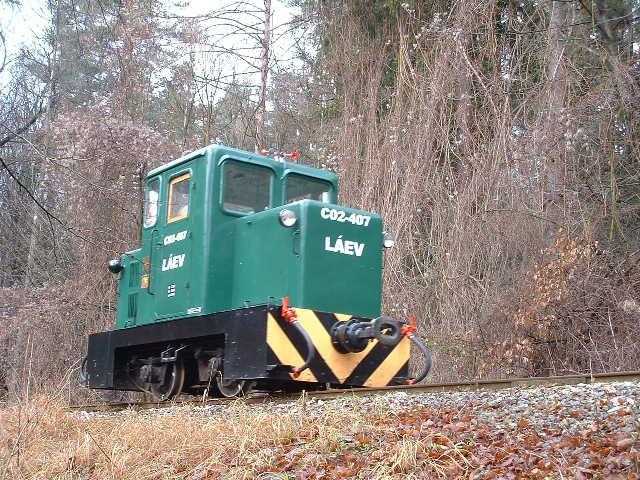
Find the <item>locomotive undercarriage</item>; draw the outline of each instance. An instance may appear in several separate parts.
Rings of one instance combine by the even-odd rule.
[[[329,385],[303,382],[284,381],[276,379],[231,379],[224,376],[224,351],[222,347],[212,349],[208,346],[197,346],[182,344],[178,346],[167,346],[162,352],[156,347],[157,354],[153,354],[149,348],[136,352],[119,352],[117,362],[121,366],[115,370],[115,382],[118,389],[138,391],[148,394],[156,401],[164,401],[174,398],[182,393],[217,398],[228,398],[242,396],[252,391],[284,391],[289,393],[305,390],[309,391],[323,389]],[[340,387],[338,384],[330,387]]]
[[[169,346],[158,355],[147,356],[136,354],[129,354],[125,364],[124,372],[131,384],[139,390],[149,394],[157,401],[162,401],[173,398],[183,392],[194,395],[202,395],[217,397],[230,397],[239,396],[248,392],[256,382],[228,379],[223,376],[224,351],[222,347],[212,349],[205,344],[197,346],[185,344],[178,346]]]
[[[243,379],[231,379],[224,376],[224,351],[222,347],[212,349],[208,346],[196,346],[183,344],[179,346],[169,346],[158,355],[128,354],[122,370],[117,374],[121,378],[126,378],[133,389],[149,394],[157,401],[165,401],[175,397],[181,393],[218,398],[226,398],[242,396],[254,390],[263,390],[272,391],[276,390],[297,391],[318,389],[317,385],[304,385],[297,382],[281,382],[268,379],[247,380]]]

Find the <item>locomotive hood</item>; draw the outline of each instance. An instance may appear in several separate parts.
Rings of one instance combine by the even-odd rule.
[[[380,300],[383,240],[382,221],[378,215],[360,210],[309,200],[304,200],[236,220],[233,270],[234,286],[239,295],[234,301],[254,304],[267,303],[269,298],[290,297],[292,304],[300,307],[328,311],[336,311],[367,317],[380,315]],[[281,222],[283,216],[295,217],[295,223],[288,227]]]

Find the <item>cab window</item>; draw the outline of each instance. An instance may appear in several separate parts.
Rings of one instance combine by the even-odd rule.
[[[223,175],[222,202],[224,210],[242,214],[250,214],[270,208],[271,204],[271,188],[273,172],[268,168],[252,164],[234,161],[228,161],[223,164]]]
[[[191,174],[190,173],[186,173],[171,179],[169,186],[169,191],[167,215],[167,223],[171,223],[183,219],[187,217],[189,212],[189,190]]]
[[[330,203],[331,184],[325,181],[307,176],[295,174],[289,174],[286,178],[286,184],[285,188],[286,194],[286,203],[290,203],[298,200],[309,199]]]
[[[157,222],[159,202],[159,193],[160,181],[158,177],[148,183],[147,189],[145,194],[144,213],[144,217],[143,222],[144,228],[148,228],[154,226]]]

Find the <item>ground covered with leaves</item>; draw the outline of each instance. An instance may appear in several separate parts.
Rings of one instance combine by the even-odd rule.
[[[63,404],[43,399],[5,408],[0,414],[0,470],[5,478],[54,479],[213,479],[217,478],[310,479],[358,478],[369,479],[398,478],[466,478],[483,479],[506,478],[640,478],[640,386],[634,382],[602,385],[580,385],[481,392],[438,393],[414,395],[399,393],[361,398],[346,397],[326,401],[304,398],[290,403],[247,405],[241,400],[229,405],[181,406],[142,412],[125,411],[116,414],[66,413]]]

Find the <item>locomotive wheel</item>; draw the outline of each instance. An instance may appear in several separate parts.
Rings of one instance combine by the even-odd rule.
[[[151,384],[150,391],[155,401],[161,402],[173,399],[180,394],[184,385],[185,377],[185,368],[182,361],[178,360],[173,363],[167,364],[165,370],[163,379],[158,383]]]
[[[213,387],[214,396],[218,397],[227,398],[239,397],[249,392],[252,386],[251,382],[248,382],[244,380],[224,380],[221,374],[216,375]]]

